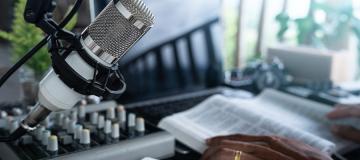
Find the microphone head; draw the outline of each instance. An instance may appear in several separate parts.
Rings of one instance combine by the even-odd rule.
[[[87,28],[82,35],[82,43],[87,51],[90,51],[90,55],[97,60],[101,59],[104,62],[109,65],[116,63],[154,24],[154,16],[141,0],[112,0],[106,7]]]

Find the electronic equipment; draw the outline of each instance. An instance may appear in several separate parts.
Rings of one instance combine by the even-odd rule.
[[[300,83],[292,80],[294,79],[292,75],[287,74],[287,69],[279,59],[273,57],[272,63],[268,63],[260,61],[256,61],[251,63],[243,70],[234,70],[228,73],[226,77],[225,84],[230,87],[244,89],[250,91],[254,93],[258,93],[267,88],[272,88],[280,90],[285,92],[291,94],[323,103],[330,105],[341,104],[360,104],[360,96],[357,95],[345,90],[340,87],[335,85],[332,81],[323,79],[319,81],[313,80],[307,80],[306,83]]]
[[[346,104],[350,105],[353,104],[360,104],[360,96],[359,96],[335,86],[328,82],[329,83],[316,83],[317,85],[304,86],[298,85],[290,85],[281,89],[283,91],[290,94],[309,99],[322,103],[329,104],[327,105]]]
[[[9,160],[62,159],[86,159],[90,160],[101,159],[114,159],[138,160],[147,157],[163,159],[174,156],[175,150],[175,140],[173,136],[165,132],[160,130],[146,120],[127,110],[122,106],[113,101],[109,101],[96,104],[89,104],[83,103],[72,109],[67,111],[52,113],[46,120],[42,122],[40,127],[32,132],[23,136],[17,141],[5,143],[0,143],[0,149],[2,152],[0,159]],[[27,110],[20,105],[15,104],[11,106],[7,105],[1,107],[0,128],[0,136],[6,136],[19,125],[19,120],[26,115]],[[7,109],[14,106],[12,110]]]
[[[114,98],[119,96],[125,91],[126,85],[120,72],[117,62],[128,50],[132,46],[152,27],[154,19],[153,15],[141,0],[115,0],[110,2],[107,6],[89,26],[85,30],[80,36],[74,34],[65,30],[52,19],[50,11],[53,11],[53,0],[40,1],[34,0],[28,0],[24,14],[25,20],[36,25],[49,35],[51,56],[53,64],[52,68],[39,84],[39,101],[34,108],[29,114],[20,124],[18,128],[8,137],[1,137],[0,141],[11,141],[15,140],[27,132],[35,129],[38,123],[42,121],[52,112],[71,109],[85,95],[94,95],[106,98]],[[80,5],[77,2],[75,6]]]
[[[124,105],[128,113],[126,117],[131,117],[129,113],[134,113],[138,116],[144,117],[146,131],[144,136],[139,136],[130,139],[125,136],[130,133],[122,131],[120,139],[117,143],[104,144],[98,143],[99,146],[76,150],[65,154],[58,154],[54,159],[74,158],[79,159],[85,158],[89,159],[93,158],[98,154],[98,156],[106,156],[106,154],[133,159],[128,157],[139,155],[145,157],[151,157],[166,160],[197,160],[202,156],[179,142],[175,142],[172,136],[160,130],[155,127],[160,119],[169,115],[183,111],[192,107],[207,98],[215,94],[221,94],[233,97],[251,98],[251,94],[244,92],[227,88],[216,88],[214,89],[205,90],[194,92],[186,93],[139,102]],[[111,118],[115,116],[120,124],[122,118],[117,117],[120,115],[118,111],[122,111],[122,109],[112,110],[118,106],[114,101],[109,101],[98,104],[90,104],[85,107],[85,121],[80,121],[83,116],[83,107],[79,106],[72,110],[62,112],[63,115],[68,115],[71,122],[71,117],[75,117],[73,113],[77,113],[78,124],[83,124],[89,128],[97,128],[97,125],[90,125],[96,121],[92,121],[98,112],[97,117],[102,116]],[[9,124],[4,122],[4,117],[9,117],[17,115],[25,115],[27,111],[21,104],[6,104],[7,107],[1,107],[0,117],[0,127]],[[4,156],[15,156],[11,159],[22,158],[24,152],[14,152],[18,146],[13,145],[27,139],[22,139],[15,142],[9,142],[0,146],[0,150],[5,154],[0,154],[0,158],[5,159]],[[30,133],[24,137],[31,136],[34,143],[34,148],[39,148],[44,151],[37,153],[48,153],[43,145],[36,140],[36,132]],[[69,138],[58,138],[58,149],[65,151],[66,147],[62,143],[66,142],[70,144]],[[54,123],[47,123],[55,126],[58,113],[52,113],[50,120]],[[97,142],[100,137],[91,135],[91,142]],[[156,148],[156,152],[152,149],[150,153],[155,153],[159,156],[149,154],[149,149]],[[353,157],[355,152],[347,154]],[[89,103],[91,101],[96,103],[97,100],[88,100]],[[130,147],[136,150],[128,151]],[[104,117],[104,126],[106,125],[106,121]],[[125,149],[129,154],[124,153]],[[72,142],[75,144],[81,142]],[[102,132],[106,133],[103,128]],[[127,118],[128,120],[135,118]],[[39,154],[31,154],[35,156]],[[161,145],[156,142],[161,142]],[[46,123],[41,124],[46,125]]]
[[[25,135],[15,142],[0,143],[0,150],[5,153],[0,155],[0,159],[24,159],[28,160],[35,159],[118,159],[121,155],[121,159],[132,160],[148,157],[170,160],[183,159],[197,159],[201,156],[180,143],[175,144],[175,140],[173,136],[161,130],[156,127],[158,121],[164,117],[191,108],[206,98],[215,94],[221,94],[233,97],[251,98],[253,94],[243,91],[238,91],[227,88],[216,88],[212,89],[187,93],[134,103],[129,104],[119,105],[113,101],[100,102],[96,97],[90,97],[78,104],[73,109],[60,112],[55,112],[50,114],[49,118],[42,122],[40,127],[34,131]],[[19,124],[20,120],[26,116],[30,109],[20,104],[4,104],[0,106],[0,135],[5,136]],[[51,138],[50,135],[56,135],[57,142],[57,146],[53,147],[55,151],[49,151],[48,147],[41,137],[48,137],[48,146]],[[81,135],[77,133],[77,130],[87,130],[89,137],[82,140]],[[120,133],[116,133],[112,128],[119,128]]]
[[[274,58],[271,63],[265,62],[260,60],[252,62],[242,70],[234,70],[229,73],[225,82],[228,86],[238,88],[243,88],[250,89],[250,91],[258,93],[264,89],[269,88],[278,89],[290,83],[293,78],[285,71],[284,66],[280,60],[276,58]]]
[[[360,103],[360,97],[337,86],[339,83],[351,80],[351,66],[353,62],[351,57],[352,55],[348,53],[339,53],[331,51],[321,50],[303,47],[294,47],[281,46],[268,49],[267,59],[270,60],[275,57],[280,59],[283,63],[287,72],[293,76],[293,82],[290,84],[280,89],[285,92],[331,105],[340,104],[353,104]]]

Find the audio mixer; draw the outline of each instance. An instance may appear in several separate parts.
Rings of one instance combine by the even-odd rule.
[[[122,106],[113,101],[102,102],[91,100],[83,100],[75,107],[69,111],[53,113],[45,120],[41,124],[37,129],[14,142],[4,143],[0,143],[0,159],[8,160],[61,159],[81,159],[86,158],[87,160],[96,159],[113,159],[138,160],[147,157],[165,159],[173,156],[175,151],[175,141],[174,137],[167,133],[160,130],[143,118],[129,112]],[[0,135],[5,136],[9,134],[18,127],[19,123],[31,109],[31,107],[26,108],[19,104],[5,104],[1,106],[0,117]]]
[[[168,133],[157,128],[156,126],[160,119],[175,113],[189,109],[202,101],[208,97],[215,94],[221,94],[226,96],[248,98],[253,96],[246,92],[235,91],[227,88],[216,88],[207,90],[175,95],[122,105],[117,104],[115,101],[108,101],[102,102],[94,96],[80,102],[71,110],[52,113],[37,129],[14,142],[8,143],[0,143],[0,160],[23,160],[46,159],[84,159],[88,160],[103,159],[109,160],[113,159],[126,160],[140,160],[146,157],[150,157],[165,160],[194,160],[198,159],[202,156],[179,142],[175,141],[174,137]],[[0,136],[6,135],[12,132],[19,124],[19,123],[31,109],[31,107],[25,107],[20,104],[0,104]]]

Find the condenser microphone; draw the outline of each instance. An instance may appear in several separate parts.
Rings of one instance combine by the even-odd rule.
[[[101,12],[93,23],[83,32],[81,40],[83,44],[88,50],[94,58],[105,65],[110,65],[116,63],[128,50],[132,46],[153,26],[154,17],[152,14],[142,1],[138,0],[114,0]]]
[[[106,7],[84,31],[72,45],[73,49],[60,52],[52,51],[51,57],[53,66],[51,70],[42,80],[39,85],[38,103],[29,115],[22,122],[19,128],[15,133],[19,135],[32,130],[52,112],[70,109],[86,95],[94,95],[113,98],[118,96],[124,92],[126,86],[122,77],[118,69],[117,63],[134,44],[153,26],[154,20],[154,16],[141,0],[112,0]]]

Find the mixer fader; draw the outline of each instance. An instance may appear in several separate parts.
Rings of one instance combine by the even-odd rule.
[[[81,158],[92,159],[113,159],[136,160],[146,157],[161,158],[167,158],[174,155],[175,140],[171,135],[163,131],[148,123],[144,118],[140,117],[133,113],[128,113],[125,107],[117,104],[113,101],[91,104],[87,104],[89,101],[84,100],[70,111],[59,112],[51,114],[37,129],[14,142],[4,144],[0,144],[0,149],[4,154],[0,155],[0,159],[24,159],[28,160],[39,159],[77,159]],[[4,109],[0,112],[0,135],[7,135],[17,128],[25,113],[30,110],[20,106],[10,109],[12,110]]]

